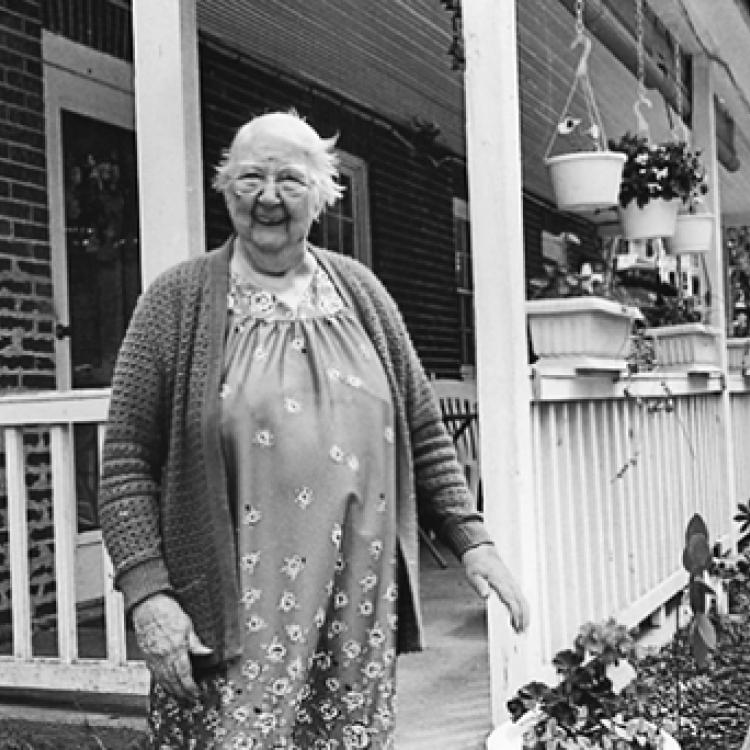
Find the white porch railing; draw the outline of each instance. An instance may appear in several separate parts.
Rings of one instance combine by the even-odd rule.
[[[12,654],[0,657],[0,687],[21,688],[60,688],[106,693],[141,694],[148,689],[148,673],[143,663],[127,660],[125,622],[121,595],[112,588],[113,575],[111,563],[105,550],[95,558],[101,560],[105,626],[106,658],[80,658],[78,654],[76,576],[77,513],[73,443],[73,425],[85,423],[98,425],[98,450],[100,454],[109,397],[108,390],[77,390],[69,392],[30,393],[3,397],[0,401],[0,428],[3,434],[5,449],[12,622]],[[49,454],[54,532],[57,656],[35,656],[32,644],[32,602],[30,592],[28,506],[27,470],[23,434],[27,428],[43,429],[49,433]]]
[[[644,376],[613,383],[611,379],[590,377],[567,380],[543,379],[536,383],[532,417],[539,580],[541,603],[541,666],[549,665],[552,656],[570,643],[582,623],[612,616],[632,627],[659,610],[687,581],[681,562],[686,523],[696,511],[705,518],[713,541],[730,539],[734,503],[750,486],[750,472],[740,459],[735,482],[727,475],[725,457],[730,448],[722,405],[722,377]],[[750,397],[733,396],[734,443],[740,451],[750,427]]]
[[[569,643],[582,622],[614,615],[630,626],[642,621],[668,601],[686,582],[681,563],[684,528],[690,516],[697,511],[705,517],[713,540],[729,538],[735,502],[750,496],[750,463],[742,456],[750,430],[750,392],[741,378],[730,379],[732,428],[726,431],[722,407],[722,377],[696,378],[645,376],[615,383],[604,378],[543,379],[535,383],[535,398],[531,406],[535,481],[535,512],[540,565],[538,575],[542,603],[539,653],[546,664],[555,652]],[[125,624],[121,596],[113,590],[111,562],[105,552],[96,557],[102,567],[106,658],[82,658],[78,652],[76,602],[76,501],[73,426],[84,423],[97,425],[100,451],[109,393],[105,390],[12,395],[0,399],[0,424],[5,444],[9,551],[12,601],[13,653],[0,657],[0,688],[60,687],[98,692],[144,694],[148,687],[148,674],[143,663],[127,659]],[[32,602],[30,594],[28,496],[23,430],[41,427],[48,435],[54,533],[57,656],[36,656],[32,644]],[[727,477],[724,457],[734,444],[736,477]],[[672,411],[665,409],[671,394]]]

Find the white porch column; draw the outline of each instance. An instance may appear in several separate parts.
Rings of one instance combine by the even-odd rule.
[[[710,280],[712,297],[708,323],[721,331],[719,348],[721,369],[726,375],[728,371],[726,339],[726,287],[724,253],[721,232],[721,204],[719,186],[720,167],[718,162],[714,97],[714,64],[706,54],[693,56],[693,82],[692,127],[693,147],[701,150],[701,157],[707,169],[709,178],[709,191],[705,200],[705,209],[714,215],[713,243],[706,257],[706,265]],[[726,511],[729,517],[733,516],[739,498],[735,496],[734,446],[732,424],[732,413],[729,390],[725,388],[722,393],[722,413],[726,446],[725,467],[729,490]],[[733,538],[728,541],[735,549],[737,542],[735,525],[731,525]]]
[[[515,3],[492,0],[471,0],[463,3],[463,21],[467,63],[465,81],[468,176],[474,272],[477,351],[477,372],[483,483],[486,521],[505,561],[519,579],[531,606],[532,626],[528,634],[518,637],[510,629],[505,609],[493,597],[489,611],[489,650],[493,724],[505,719],[505,700],[528,679],[531,666],[538,662],[540,612],[538,608],[536,531],[531,446],[530,386],[527,361],[522,194]]]
[[[142,280],[144,287],[165,268],[205,250],[203,187],[196,12],[196,0],[133,0],[135,91],[139,189]]]

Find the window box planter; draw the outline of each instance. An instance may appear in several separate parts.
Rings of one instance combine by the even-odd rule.
[[[644,335],[654,339],[655,359],[658,367],[673,369],[710,371],[718,368],[720,364],[718,346],[720,330],[701,323],[682,324],[644,329]]]
[[[586,212],[617,205],[622,169],[626,158],[624,153],[607,151],[590,151],[563,154],[545,159],[556,200],[558,209],[574,212]]]
[[[600,297],[586,296],[554,299],[540,299],[527,301],[526,307],[533,348],[539,359],[535,366],[542,369],[561,368],[607,370],[626,370],[626,360],[631,348],[631,332],[633,320],[642,317],[639,309]]]
[[[750,364],[750,338],[729,338],[727,341],[727,352],[728,368],[730,372],[739,372],[743,374],[749,372]]]

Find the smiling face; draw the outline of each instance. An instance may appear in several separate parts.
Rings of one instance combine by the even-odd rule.
[[[252,264],[260,270],[273,271],[287,270],[304,256],[307,235],[315,214],[316,194],[311,178],[309,160],[295,121],[278,123],[260,124],[251,131],[240,135],[232,147],[233,177],[225,193],[227,206],[233,225]]]

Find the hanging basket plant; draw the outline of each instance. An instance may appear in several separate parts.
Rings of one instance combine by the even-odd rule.
[[[627,133],[618,141],[610,141],[610,148],[625,155],[626,159],[623,169],[618,198],[623,234],[626,239],[641,239],[651,237],[672,237],[675,233],[677,217],[681,205],[688,207],[707,191],[705,170],[700,161],[698,152],[690,151],[685,141],[651,144],[647,136]]]
[[[584,213],[611,207],[616,204],[620,179],[625,157],[619,153],[613,153],[607,149],[607,140],[589,76],[588,63],[592,42],[583,31],[582,5],[577,16],[576,30],[577,34],[570,47],[583,46],[583,50],[564,106],[557,125],[545,151],[544,162],[548,169],[557,207],[561,210]],[[588,122],[571,114],[570,109],[578,92],[583,99]],[[558,138],[562,144],[557,154],[552,155]]]

